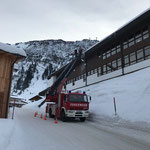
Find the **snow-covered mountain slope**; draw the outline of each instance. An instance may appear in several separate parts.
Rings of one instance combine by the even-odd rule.
[[[84,52],[85,51],[94,45],[99,41],[96,40],[91,40],[85,39],[81,41],[74,41],[76,42],[71,41],[55,40],[32,41],[27,42],[23,43],[17,43],[13,46],[24,49],[26,51],[27,55],[26,59],[19,63],[17,67],[18,69],[14,73],[12,87],[12,95],[27,95],[31,94],[32,95],[26,97],[30,98],[36,94],[44,88],[47,87],[47,78],[50,74],[64,65],[71,61],[74,56],[74,50],[77,49],[77,50],[81,48]],[[35,87],[40,84],[40,88],[35,90]],[[27,92],[29,93],[27,94],[23,94]]]

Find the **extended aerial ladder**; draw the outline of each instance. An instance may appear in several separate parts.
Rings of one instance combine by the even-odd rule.
[[[79,52],[78,54],[76,49],[75,52],[75,58],[69,63],[58,77],[54,83],[52,85],[47,91],[49,96],[53,96],[60,93],[61,92],[64,85],[67,80],[67,78],[74,69],[76,65],[77,62],[81,59],[82,51],[80,48]],[[40,107],[46,102],[46,98],[43,102],[38,105]]]

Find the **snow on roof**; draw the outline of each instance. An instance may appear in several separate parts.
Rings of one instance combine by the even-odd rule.
[[[1,42],[0,43],[0,51],[4,51],[9,53],[22,56],[26,57],[26,54],[24,50],[23,49],[19,49],[11,45],[5,44]]]

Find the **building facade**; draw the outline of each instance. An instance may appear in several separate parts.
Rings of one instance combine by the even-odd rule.
[[[85,54],[84,60],[80,61],[75,68],[68,78],[66,85],[67,89],[71,90],[79,88],[112,78],[130,73],[136,71],[140,69],[145,68],[150,66],[150,9],[148,9],[148,10],[137,17],[122,27],[88,50]],[[59,69],[61,70],[53,74],[52,81],[54,77],[54,75],[56,79],[57,77],[60,73],[62,69]]]
[[[16,48],[10,46],[6,44],[0,43],[0,118],[7,118],[8,114],[9,103],[10,97],[11,85],[12,75],[14,67],[15,62],[16,63],[24,57],[26,56],[25,52]]]

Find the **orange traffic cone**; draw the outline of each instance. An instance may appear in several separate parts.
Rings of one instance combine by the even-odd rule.
[[[55,124],[59,123],[57,122],[57,118],[56,116],[55,123]]]
[[[46,115],[45,113],[44,121],[45,120],[47,120]]]
[[[41,118],[40,116],[41,120],[43,117],[42,118],[42,114],[41,112]]]
[[[38,114],[39,113],[35,112],[34,116],[35,118]]]

